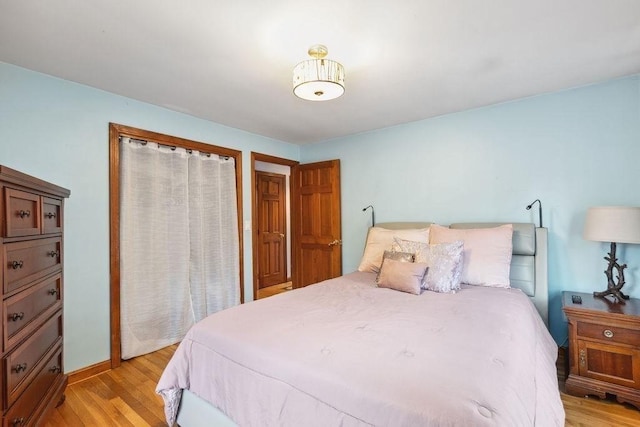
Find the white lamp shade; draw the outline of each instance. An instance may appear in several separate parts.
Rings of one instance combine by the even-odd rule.
[[[293,90],[295,95],[302,99],[314,101],[324,101],[334,99],[341,96],[344,92],[344,70],[341,64],[332,60],[324,59],[313,59],[300,62],[293,70]]]
[[[588,209],[585,222],[583,237],[587,240],[606,242],[625,243],[640,244],[640,207],[630,207],[608,206],[606,207],[592,207]]]

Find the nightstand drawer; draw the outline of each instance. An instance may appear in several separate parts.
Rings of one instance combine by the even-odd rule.
[[[618,343],[633,346],[640,346],[640,331],[613,326],[592,323],[581,321],[577,321],[577,338],[588,338],[604,342]]]
[[[578,341],[579,357],[579,374],[582,376],[621,385],[635,389],[638,389],[640,385],[640,352],[636,349],[607,344],[585,341]]]

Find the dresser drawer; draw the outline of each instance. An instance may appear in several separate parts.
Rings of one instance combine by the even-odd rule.
[[[35,375],[32,381],[7,412],[3,419],[3,427],[24,426],[30,424],[32,416],[36,414],[38,407],[42,400],[59,377],[62,375],[60,371],[62,364],[62,349],[60,347],[52,353],[45,363],[41,365],[40,370]]]
[[[3,304],[5,313],[4,324],[3,346],[5,351],[14,345],[32,330],[40,325],[50,313],[60,307],[61,303],[62,275],[59,273],[51,277],[46,278],[37,284],[5,300]]]
[[[61,237],[52,238],[10,243],[3,245],[3,265],[4,270],[3,285],[4,293],[7,294],[24,286],[35,280],[61,270]]]
[[[12,404],[27,385],[25,379],[31,376],[35,368],[49,350],[61,342],[62,334],[62,313],[60,312],[50,319],[21,345],[19,346],[3,359],[3,367],[6,387],[5,394],[5,407]]]
[[[6,187],[4,196],[5,200],[6,232],[5,237],[14,237],[36,235],[40,234],[40,196],[30,193]]]
[[[43,197],[42,202],[42,234],[58,233],[62,232],[62,200],[47,197]]]
[[[602,342],[606,342],[630,345],[631,346],[640,346],[640,330],[627,329],[625,328],[581,321],[577,322],[577,339],[586,338],[594,339]]]

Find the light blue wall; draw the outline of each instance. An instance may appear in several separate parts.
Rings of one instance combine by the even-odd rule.
[[[295,160],[299,158],[299,146],[269,139],[115,95],[6,64],[0,62],[0,164],[13,168],[70,189],[71,196],[66,203],[65,218],[65,370],[69,372],[110,359],[109,295],[108,122],[114,122],[243,151],[243,219],[251,220],[250,152],[254,151]],[[251,234],[244,233],[244,249],[245,295],[247,300],[252,300]]]
[[[537,221],[536,213],[523,208],[535,198],[542,199],[545,225],[549,228],[551,307],[552,334],[560,344],[567,337],[558,297],[563,289],[589,291],[605,289],[604,275],[606,244],[583,241],[581,232],[587,207],[597,205],[640,205],[640,76],[435,118],[302,147],[272,140],[98,90],[0,63],[0,163],[68,188],[73,192],[66,205],[65,276],[65,370],[72,371],[109,359],[108,122],[114,122],[227,147],[243,150],[243,218],[250,221],[250,150],[305,162],[341,158],[344,272],[357,269],[371,215],[360,210],[371,203],[376,207],[376,220],[430,220],[443,223],[458,221]],[[640,298],[640,246],[620,245],[619,257],[628,264],[626,292]],[[252,299],[251,236],[244,233],[245,296]]]
[[[562,290],[590,291],[606,289],[604,254],[608,251],[608,244],[586,241],[581,238],[586,208],[598,205],[640,205],[640,75],[600,84],[521,100],[379,130],[303,147],[301,153],[302,163],[336,158],[341,160],[343,241],[343,263],[345,272],[355,270],[359,264],[371,212],[362,212],[363,207],[373,203],[377,221],[426,220],[443,223],[466,221],[537,221],[537,208],[527,212],[524,207],[538,197],[542,201],[544,225],[549,228],[549,274],[551,305],[550,312],[551,329],[555,339],[562,345],[567,335],[560,299]],[[640,298],[640,245],[620,245],[619,258],[628,263],[626,292]]]

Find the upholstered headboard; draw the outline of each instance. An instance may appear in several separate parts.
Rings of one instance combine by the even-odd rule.
[[[544,228],[537,228],[531,223],[511,223],[513,227],[513,252],[510,271],[510,279],[511,287],[518,288],[525,292],[532,300],[545,324],[548,326],[548,304],[549,300],[548,289],[547,260],[547,236],[548,230]],[[388,229],[403,229],[424,228],[430,226],[431,222],[388,222],[375,224],[376,226]],[[463,229],[496,227],[507,223],[455,223],[448,226],[452,228]]]

